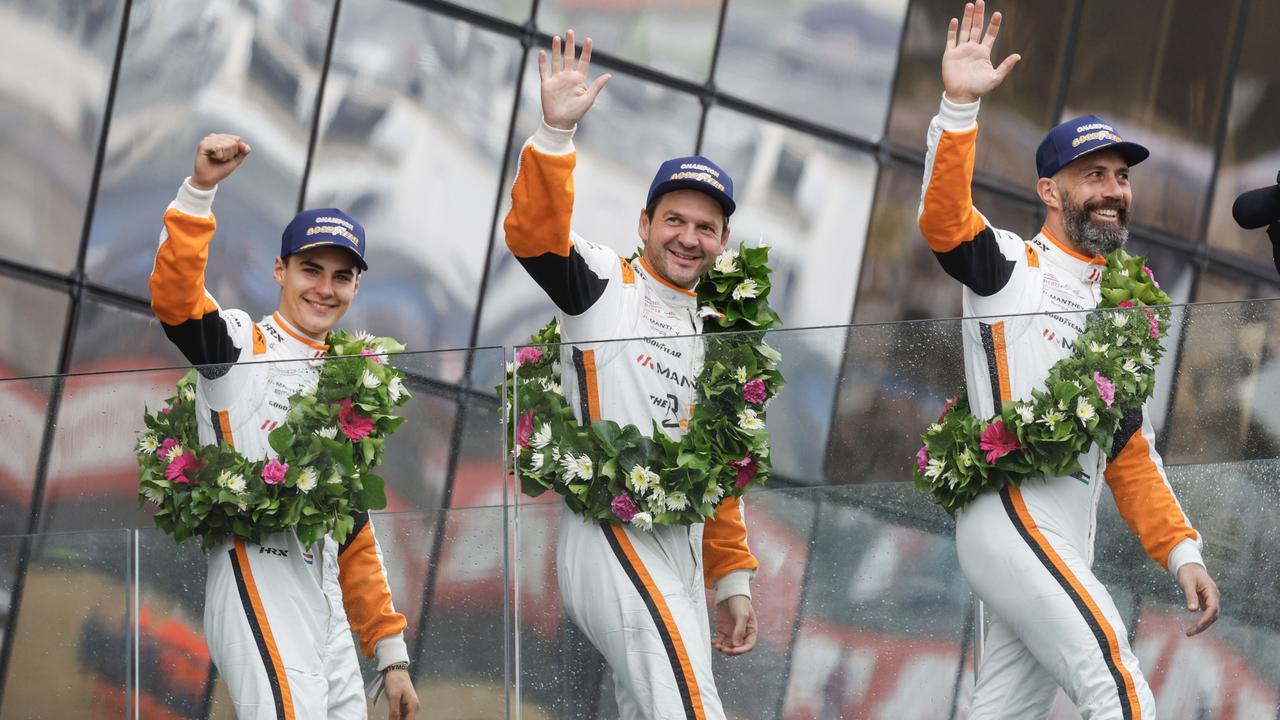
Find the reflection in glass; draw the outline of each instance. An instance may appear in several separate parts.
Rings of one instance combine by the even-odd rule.
[[[70,298],[63,292],[28,283],[6,276],[0,276],[0,305],[7,309],[0,317],[0,378],[28,375],[43,375],[57,372],[60,349]]]
[[[582,237],[628,256],[640,246],[637,225],[654,172],[664,160],[694,153],[701,108],[696,97],[616,73],[574,135],[578,159],[574,177],[576,192],[573,230]],[[522,341],[554,315],[555,308],[505,247],[502,223],[510,206],[510,187],[521,147],[540,122],[541,110],[535,54],[527,60],[513,145],[508,154],[507,186],[502,191],[503,202],[497,221],[496,238],[478,340],[479,344],[514,344]],[[592,74],[609,71],[603,64],[592,62]]]
[[[853,316],[854,323],[958,316],[960,312],[961,285],[945,273],[920,233],[917,219],[923,170],[918,166],[889,162],[882,166],[876,198]],[[1040,230],[1042,209],[974,188],[974,204],[995,227],[1006,229],[1028,240]]]
[[[1222,3],[1211,6],[1189,0],[1175,0],[1157,5],[1085,0],[1063,118],[1095,113],[1116,124],[1118,134],[1149,147],[1152,156],[1133,171],[1133,217],[1136,222],[1156,227],[1195,243],[1201,239],[1197,235],[1204,212],[1223,91],[1224,64],[1228,63],[1239,3]],[[1105,42],[1100,39],[1117,37],[1146,38],[1140,43]],[[1193,44],[1196,52],[1184,51]]]
[[[591,36],[595,50],[696,83],[706,82],[710,70],[722,0],[642,0],[626,2],[583,2],[579,0],[541,0],[538,5],[537,25],[542,32],[563,37],[566,29],[574,29],[579,44]]]
[[[891,84],[908,3],[904,0],[857,0],[849,3],[832,0],[802,0],[780,4],[769,0],[729,1],[716,80],[717,87],[728,94],[810,121],[878,141],[890,101]]]
[[[380,0],[343,4],[325,94],[326,111],[308,189],[307,206],[340,206],[360,220],[368,232],[370,269],[346,323],[378,334],[395,335],[411,350],[468,347],[493,216],[494,202],[511,115],[520,43],[402,2]]]
[[[1280,81],[1276,73],[1274,28],[1280,25],[1280,4],[1272,2],[1252,2],[1248,4],[1243,43],[1231,93],[1231,107],[1227,122],[1228,130],[1220,161],[1208,231],[1208,241],[1211,247],[1222,249],[1256,261],[1265,269],[1273,265],[1271,247],[1264,230],[1247,231],[1238,227],[1230,216],[1231,205],[1241,192],[1273,184],[1280,169],[1280,137],[1275,130],[1280,113]]]
[[[452,0],[453,4],[473,9],[483,13],[501,18],[517,24],[523,24],[530,19],[532,0]]]
[[[28,533],[33,492],[45,433],[50,400],[58,385],[56,378],[27,379],[0,379],[0,438],[4,439],[4,452],[0,454],[0,536]],[[1,581],[0,588],[7,586]]]
[[[980,119],[981,134],[977,149],[976,168],[979,173],[993,175],[1030,191],[1036,180],[1034,157],[1036,148],[1046,132],[1059,122],[1057,106],[1064,78],[1063,57],[1073,3],[1046,3],[1033,0],[1007,0],[987,7],[1000,11],[1005,19],[993,54],[997,61],[1017,51],[1023,58],[998,89],[983,99]],[[963,5],[949,0],[916,0],[910,4],[904,43],[898,68],[888,134],[893,143],[924,153],[927,128],[932,117],[937,113],[942,92],[940,60],[949,18],[961,16]]]
[[[5,258],[61,272],[71,271],[77,259],[125,0],[85,2],[78,0],[0,0],[0,81],[0,218],[0,247],[5,247]]]
[[[278,291],[270,272],[282,229],[295,212],[306,157],[318,79],[333,10],[333,0],[305,0],[287,3],[208,3],[201,0],[137,0],[133,3],[86,264],[87,274],[96,282],[144,298],[163,214],[184,178],[190,174],[197,142],[208,132],[226,132],[242,136],[254,149],[253,156],[222,185],[214,209],[220,227],[210,253],[208,288],[224,307],[273,307]]]

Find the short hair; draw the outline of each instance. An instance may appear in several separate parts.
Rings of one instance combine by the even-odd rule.
[[[661,199],[666,193],[655,196],[645,208],[645,213],[650,222],[652,222],[656,212],[656,208]],[[729,217],[726,213],[723,217],[723,224],[722,233],[729,228]],[[708,195],[709,199],[712,196]]]

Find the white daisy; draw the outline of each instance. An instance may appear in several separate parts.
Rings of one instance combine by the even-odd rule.
[[[739,427],[745,430],[750,431],[761,430],[765,428],[765,423],[760,419],[755,411],[751,409],[745,409],[738,413]]]
[[[934,423],[930,424],[926,430],[926,434],[935,433],[941,431],[943,426],[939,423]]]
[[[297,482],[297,487],[300,492],[307,493],[314,489],[317,484],[318,478],[316,470],[312,467],[305,467],[300,473]]]
[[[370,342],[376,338],[366,331],[361,330],[355,337],[355,341],[362,344],[366,344]]]
[[[390,399],[394,403],[399,402],[400,399],[408,394],[404,387],[403,383],[400,377],[396,375],[388,384],[388,391]]]
[[[970,467],[974,464],[975,459],[970,448],[966,447],[957,457],[957,463],[962,468],[966,468]]]
[[[144,433],[140,435],[137,445],[138,451],[153,455],[160,445],[157,437],[150,433]]]
[[[168,452],[165,457],[165,460],[172,461],[182,454],[185,451],[181,444],[175,444]]]
[[[704,493],[703,498],[703,503],[710,504],[717,504],[724,495],[724,489],[718,484],[711,484]]]
[[[659,481],[658,475],[646,467],[637,464],[633,466],[628,476],[628,483],[632,490],[643,495]]]
[[[343,480],[336,467],[331,470],[331,471],[325,481],[325,485],[338,485],[342,484]]]
[[[535,449],[542,449],[551,441],[551,429],[548,423],[543,423],[539,429],[531,436],[530,443]]]
[[[665,501],[665,505],[668,510],[675,511],[683,510],[688,507],[688,501],[684,492],[677,491],[668,495]]]
[[[559,361],[553,361],[551,367],[551,371],[554,377],[560,377],[561,367]]]
[[[335,426],[326,426],[328,427],[321,428],[315,431],[315,434],[326,439],[335,439],[339,429]]]
[[[165,489],[153,486],[148,486],[144,488],[143,493],[147,500],[158,506],[161,505],[166,495]]]
[[[634,515],[631,520],[630,523],[640,529],[647,531],[652,529],[652,516],[647,512],[639,512]]]
[[[515,368],[514,362],[508,362],[506,365],[506,374],[511,376],[514,372]]]
[[[718,257],[715,262],[714,267],[718,272],[725,273],[737,272],[739,268],[737,262],[738,252],[732,248],[726,248]]]
[[[757,283],[752,279],[749,278],[744,280],[736,286],[732,293],[733,299],[738,300],[746,298],[757,298],[759,291]]]
[[[1031,425],[1035,420],[1033,408],[1024,404],[1016,406],[1015,411],[1024,425]]]
[[[561,465],[564,471],[566,480],[573,480],[575,477],[583,480],[591,480],[594,474],[593,465],[592,460],[584,454],[575,456],[571,453],[566,453],[561,460]]]
[[[1085,424],[1096,417],[1096,409],[1083,397],[1078,398],[1075,415]]]
[[[930,458],[926,466],[924,474],[927,479],[936,480],[942,476],[945,470],[945,462],[939,458]]]
[[[1106,353],[1109,349],[1109,345],[1105,344],[1101,344],[1095,341],[1090,341],[1090,351],[1097,353]]]
[[[367,369],[363,373],[361,379],[361,383],[365,388],[372,389],[379,387],[381,383],[380,379]]]
[[[299,394],[305,397],[310,397],[314,395],[318,388],[319,377],[313,376],[305,381],[298,391]]]
[[[648,494],[648,504],[650,508],[660,508],[664,507],[667,499],[666,491],[658,485],[652,485]]]
[[[1123,369],[1130,374],[1137,375],[1140,369],[1138,364],[1132,359],[1126,359],[1122,366]]]
[[[1144,350],[1140,352],[1139,360],[1143,366],[1150,368],[1154,366],[1154,359],[1148,351]]]
[[[184,400],[189,402],[195,400],[195,394],[193,388],[189,386],[184,388],[183,389],[181,395]]]
[[[747,377],[746,368],[743,366],[737,366],[735,373],[735,378],[739,384],[745,384],[747,381]]]
[[[1057,425],[1066,419],[1064,415],[1056,411],[1049,411],[1042,416],[1040,422],[1046,425],[1052,431]]]
[[[533,470],[539,470],[544,462],[544,456],[542,452],[535,451],[530,455],[529,468]]]
[[[1111,312],[1109,315],[1111,321],[1117,328],[1124,327],[1128,321],[1128,313],[1122,312]]]

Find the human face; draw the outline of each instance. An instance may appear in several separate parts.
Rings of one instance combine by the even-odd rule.
[[[1061,199],[1063,223],[1069,240],[1084,252],[1093,255],[1105,255],[1123,246],[1128,238],[1129,209],[1132,201],[1132,193],[1129,181],[1129,167],[1118,151],[1104,150],[1089,154],[1071,163],[1055,177]]]
[[[355,260],[351,252],[335,247],[321,247],[292,255],[284,260],[277,258],[273,276],[281,287],[279,309],[284,318],[297,329],[312,339],[323,342],[328,333],[344,315],[358,290],[360,278]]]
[[[708,195],[696,190],[683,189],[670,192],[659,197],[651,220],[647,212],[641,211],[638,233],[643,242],[643,257],[653,270],[671,284],[687,289],[694,289],[701,277],[713,264],[728,241],[729,231],[722,206]]]

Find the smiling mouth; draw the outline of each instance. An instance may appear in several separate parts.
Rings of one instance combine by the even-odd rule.
[[[674,250],[668,249],[668,252],[678,260],[688,263],[694,263],[701,259],[701,256],[687,254]]]
[[[304,298],[304,302],[315,309],[325,313],[333,310],[338,306],[334,305],[320,303],[310,300]]]
[[[1117,223],[1122,219],[1121,210],[1116,208],[1095,208],[1090,211],[1091,217],[1098,221],[1110,223]]]

